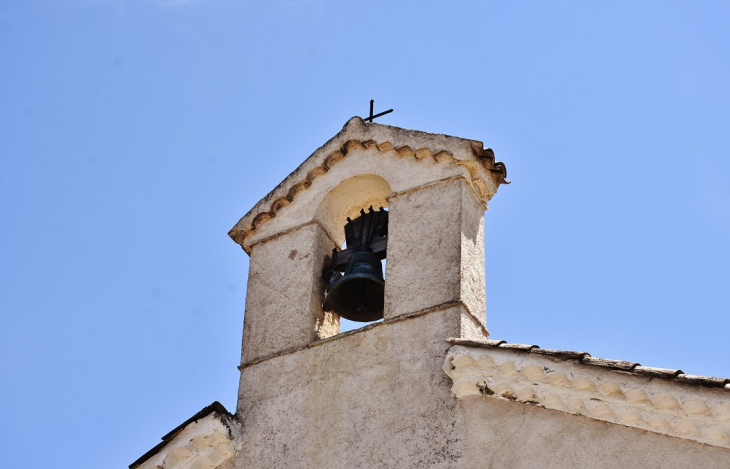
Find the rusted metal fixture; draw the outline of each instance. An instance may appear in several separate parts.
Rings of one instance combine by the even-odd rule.
[[[388,213],[382,207],[376,212],[371,205],[368,211],[360,210],[361,215],[354,220],[348,219],[344,228],[347,248],[341,251],[333,250],[332,257],[325,259],[324,277],[327,285],[323,307],[326,311],[333,311],[342,317],[353,321],[368,322],[383,318],[384,298],[384,280],[381,261],[386,257]]]

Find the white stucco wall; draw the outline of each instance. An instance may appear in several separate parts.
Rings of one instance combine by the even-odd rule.
[[[235,468],[264,467],[295,467],[370,468],[374,467],[513,468],[613,468],[617,467],[706,468],[726,468],[730,459],[730,449],[720,446],[721,442],[661,433],[646,422],[644,427],[599,418],[589,412],[602,402],[593,400],[621,399],[631,405],[630,399],[618,397],[618,393],[641,387],[658,413],[673,412],[718,425],[726,418],[722,408],[727,392],[632,376],[585,365],[579,374],[574,364],[558,359],[532,363],[535,357],[511,351],[489,357],[501,371],[517,380],[540,382],[551,387],[550,373],[563,373],[571,386],[564,392],[585,399],[586,414],[548,408],[538,402],[481,394],[473,363],[454,374],[453,360],[472,354],[491,370],[485,350],[451,347],[445,338],[459,329],[457,309],[449,308],[414,317],[394,320],[254,364],[242,370],[238,413],[242,426],[240,450],[235,459]],[[697,413],[696,399],[707,401],[711,415]],[[681,411],[667,401],[667,394],[675,395]],[[560,374],[553,381],[561,386]],[[516,394],[523,388],[513,385]]]
[[[484,348],[456,345],[450,350],[443,370],[453,379],[453,392],[457,398],[480,395],[492,399],[508,399],[572,414],[717,446],[730,448],[730,390],[723,387],[712,388],[684,383],[637,373],[581,364],[577,361],[545,355],[494,347]]]

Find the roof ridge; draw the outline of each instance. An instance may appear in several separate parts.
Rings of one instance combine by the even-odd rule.
[[[300,170],[304,171],[304,163],[300,166],[258,203],[229,230],[228,235],[247,252],[251,251],[245,245],[245,239],[255,233],[262,224],[276,217],[279,211],[293,202],[298,193],[308,189],[318,177],[324,175],[336,164],[345,159],[348,154],[355,150],[367,150],[374,147],[380,154],[390,154],[400,157],[410,157],[416,160],[431,159],[437,163],[445,161],[466,168],[468,179],[479,198],[492,198],[487,184],[479,173],[479,167],[483,168],[496,186],[509,183],[505,164],[496,160],[494,152],[491,148],[483,148],[482,142],[450,136],[444,136],[468,142],[468,151],[476,161],[458,159],[453,152],[445,148],[440,148],[431,141],[428,146],[417,148],[405,144],[401,145],[395,144],[391,140],[397,140],[396,136],[379,141],[366,135],[367,139],[349,138],[336,147],[331,147],[321,163],[313,167],[298,179],[289,180]],[[346,138],[345,131],[347,124],[330,142],[339,137]],[[309,156],[305,162],[320,151],[325,151],[326,143]],[[264,201],[267,208],[258,206]],[[391,128],[405,130],[396,127]]]
[[[640,363],[594,357],[586,352],[546,349],[533,345],[509,343],[503,340],[480,340],[456,338],[450,338],[446,340],[451,346],[458,345],[487,348],[497,348],[514,350],[526,353],[533,353],[554,356],[566,360],[573,359],[583,365],[595,366],[663,379],[676,381],[682,383],[717,388],[723,388],[730,391],[730,378],[726,378],[689,374],[685,374],[683,370],[643,366]]]

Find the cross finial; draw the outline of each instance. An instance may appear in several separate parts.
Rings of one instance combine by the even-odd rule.
[[[373,122],[373,119],[387,114],[393,112],[393,108],[386,111],[373,115],[374,105],[374,100],[370,99],[370,113],[369,117],[365,118],[364,121],[369,122]]]

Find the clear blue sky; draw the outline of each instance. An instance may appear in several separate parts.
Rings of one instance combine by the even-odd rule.
[[[727,341],[730,324],[730,3],[724,1],[514,2],[469,2],[154,0],[1,0],[0,5],[0,281],[0,359],[3,462],[6,467],[123,468],[158,442],[162,435],[215,399],[235,410],[248,258],[225,234],[245,212],[354,115],[366,115],[371,97],[379,110],[395,108],[381,123],[482,140],[507,165],[512,185],[501,187],[486,214],[488,325],[493,338],[572,350],[708,375],[730,376]]]

